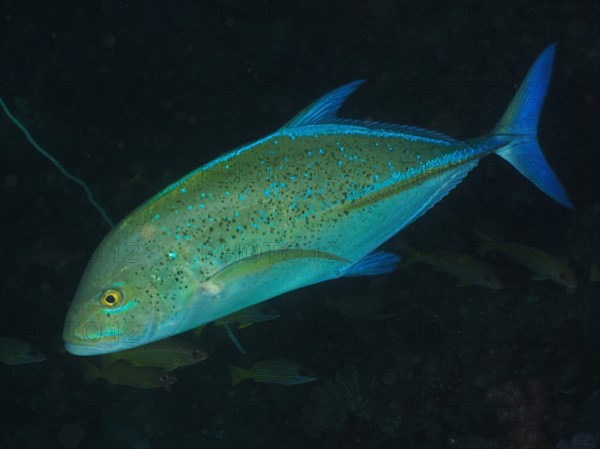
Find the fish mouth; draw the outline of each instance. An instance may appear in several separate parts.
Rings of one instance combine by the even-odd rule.
[[[70,353],[77,356],[87,356],[100,355],[109,353],[119,351],[119,348],[115,349],[111,344],[111,346],[97,342],[91,345],[89,342],[83,344],[65,341],[64,345],[66,350]]]
[[[65,324],[63,334],[64,348],[71,354],[79,356],[90,356],[108,354],[125,350],[145,344],[153,328],[148,327],[144,333],[133,338],[131,332],[115,329],[107,329],[98,332],[92,335],[86,335],[86,326],[80,326],[69,324]],[[98,328],[94,323],[87,323],[91,326]]]
[[[123,348],[123,344],[121,343],[118,334],[97,336],[94,338],[83,338],[74,332],[69,332],[69,330],[66,326],[63,334],[63,338],[65,349],[71,354],[79,356],[85,356],[100,355],[119,351],[128,348]]]

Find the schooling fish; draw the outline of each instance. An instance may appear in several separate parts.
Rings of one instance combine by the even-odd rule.
[[[513,165],[522,174],[561,205],[572,206],[565,193],[543,156],[536,140],[537,122],[549,81],[555,49],[554,44],[541,52],[500,121],[489,135],[462,142],[437,133],[406,126],[338,118],[337,113],[344,101],[363,81],[354,81],[320,98],[273,134],[241,147],[197,169],[157,194],[123,219],[102,241],[87,267],[66,317],[63,337],[67,351],[77,355],[97,355],[131,348],[187,331],[283,293],[312,284],[345,276],[382,274],[394,270],[399,257],[374,250],[441,200],[488,154],[495,153]]]
[[[114,385],[121,385],[147,389],[164,387],[167,388],[178,380],[177,378],[172,375],[167,373],[161,368],[144,366],[145,367],[135,367],[130,365],[127,361],[120,360],[108,367],[100,368],[86,361],[83,362],[83,372],[86,384],[90,384],[99,378],[104,378]]]
[[[224,317],[214,322],[214,326],[222,326],[226,324],[237,324],[237,329],[242,329],[250,326],[255,323],[272,320],[280,317],[280,313],[268,306],[260,304],[262,305],[254,305],[238,311]]]
[[[478,232],[475,233],[485,242],[480,249],[480,253],[484,254],[493,251],[497,251],[503,254],[513,262],[522,266],[533,272],[535,280],[551,280],[561,285],[566,286],[568,291],[572,293],[578,285],[577,279],[571,268],[558,258],[542,250],[517,243],[509,242],[501,242],[490,238]]]
[[[292,385],[314,381],[318,379],[312,372],[300,364],[294,361],[283,359],[274,359],[256,363],[249,369],[245,369],[232,365],[228,365],[232,378],[232,386],[236,386],[240,382],[246,379],[254,379],[256,382],[285,385]]]
[[[435,269],[451,275],[459,279],[457,286],[462,287],[474,285],[492,289],[500,289],[504,286],[497,274],[485,263],[468,255],[452,251],[445,250],[441,250],[426,252],[417,251],[408,247],[403,247],[408,256],[403,263],[404,267],[417,262],[421,262],[429,265]]]
[[[0,362],[10,365],[16,365],[39,362],[46,360],[46,356],[38,350],[30,343],[16,338],[4,337],[0,337]]]
[[[176,338],[170,338],[162,340],[128,350],[102,355],[102,364],[106,367],[111,365],[120,360],[125,360],[132,366],[148,366],[160,368],[167,372],[197,363],[208,358],[209,354],[188,341]]]
[[[243,329],[260,322],[272,320],[280,317],[280,313],[267,305],[260,304],[248,307],[221,318],[212,323],[216,326],[223,326],[232,324],[236,324],[237,329]],[[206,325],[202,325],[192,330],[194,338],[199,339],[203,332]]]

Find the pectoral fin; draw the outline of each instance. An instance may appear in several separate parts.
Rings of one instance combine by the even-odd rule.
[[[351,261],[333,254],[317,250],[306,250],[298,248],[290,248],[288,249],[270,251],[253,255],[228,265],[216,273],[208,280],[204,284],[209,288],[216,290],[218,286],[244,277],[253,276],[266,272],[278,265],[284,263],[293,263],[301,260],[306,262],[312,259],[317,263],[325,260],[330,261],[336,261],[343,265],[350,265]]]

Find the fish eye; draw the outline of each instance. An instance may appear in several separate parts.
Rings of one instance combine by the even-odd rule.
[[[561,272],[559,275],[559,276],[561,279],[565,279],[565,277],[564,273]]]
[[[113,289],[109,289],[104,292],[101,297],[101,301],[104,306],[109,307],[114,307],[119,304],[122,298],[122,295],[120,291]]]
[[[309,374],[308,370],[307,370],[303,368],[299,370],[299,375],[305,377],[309,375]]]
[[[177,378],[168,374],[169,373],[164,373],[166,374],[162,374],[159,379],[160,383],[167,385],[170,385],[176,382],[177,380]]]
[[[200,349],[194,349],[192,352],[192,357],[197,358],[201,356],[202,355],[202,351],[201,353]]]

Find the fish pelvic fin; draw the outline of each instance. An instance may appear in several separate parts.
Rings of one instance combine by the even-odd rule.
[[[508,162],[542,191],[559,203],[569,208],[573,207],[563,188],[545,159],[542,153],[537,140],[537,129],[540,114],[550,79],[556,44],[552,43],[540,54],[529,71],[503,116],[492,132],[493,136],[507,142],[496,153]]]

